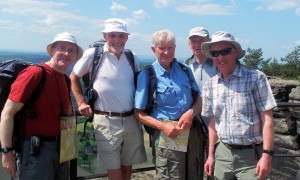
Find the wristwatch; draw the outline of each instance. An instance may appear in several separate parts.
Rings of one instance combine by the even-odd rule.
[[[263,153],[270,154],[268,155],[274,156],[274,151],[272,150],[263,150]]]
[[[190,108],[189,110],[191,110],[194,117],[195,115],[196,117],[196,111],[194,109]]]
[[[6,153],[7,153],[14,150],[14,148],[12,147],[3,147],[2,149],[1,147],[1,152]]]

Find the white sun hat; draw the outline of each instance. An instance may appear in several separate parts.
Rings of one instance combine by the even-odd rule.
[[[241,46],[230,33],[223,31],[217,31],[219,32],[215,32],[212,36],[211,41],[202,43],[201,48],[201,49],[203,53],[206,57],[213,58],[210,53],[211,45],[216,43],[223,42],[228,42],[232,44],[235,48],[237,52],[237,59],[241,59],[245,54],[245,50],[242,49]]]
[[[51,43],[47,45],[47,51],[50,56],[51,56],[51,48],[54,43],[60,41],[66,42],[70,42],[76,45],[77,47],[77,51],[76,60],[80,59],[81,58],[83,54],[83,50],[77,43],[77,41],[74,35],[67,32],[64,32],[56,35]]]
[[[103,33],[118,32],[122,32],[128,34],[129,34],[127,30],[127,26],[124,20],[117,18],[109,18],[111,19],[107,19],[104,23],[104,30],[102,31]]]

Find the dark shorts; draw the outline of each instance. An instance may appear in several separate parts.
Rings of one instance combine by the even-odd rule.
[[[40,148],[40,153],[36,155],[31,155],[30,152],[31,150],[30,145],[30,141],[24,141],[23,146],[22,153],[20,154],[19,175],[19,180],[42,180],[40,179],[47,180],[69,180],[69,163],[67,162],[60,164],[59,163],[58,142],[52,141],[43,142]]]

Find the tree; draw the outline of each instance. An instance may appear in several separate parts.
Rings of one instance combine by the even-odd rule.
[[[285,62],[287,63],[282,66],[284,67],[282,72],[283,77],[289,79],[296,79],[300,74],[300,45],[299,45],[295,47],[295,49],[284,58],[281,58],[282,63],[283,62]]]
[[[245,64],[244,65],[249,68],[254,69],[260,69],[261,65],[263,61],[263,56],[262,58],[263,53],[261,48],[257,49],[253,49],[247,48],[246,52],[249,53],[244,56],[243,60]]]

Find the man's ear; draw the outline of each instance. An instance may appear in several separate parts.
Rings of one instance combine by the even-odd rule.
[[[154,46],[151,46],[151,48],[153,52],[154,54],[156,50]]]
[[[106,42],[107,41],[106,38],[106,33],[101,33],[103,34],[103,38]]]

